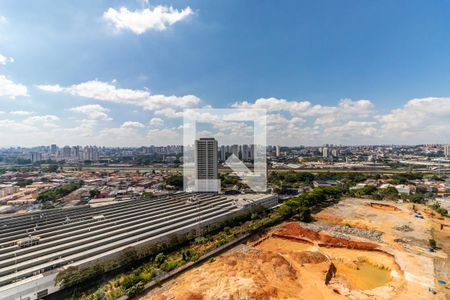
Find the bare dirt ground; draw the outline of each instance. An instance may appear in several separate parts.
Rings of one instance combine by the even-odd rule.
[[[151,291],[141,299],[335,299],[448,299],[448,286],[450,238],[449,227],[441,228],[440,223],[449,221],[440,220],[424,207],[415,206],[423,215],[424,219],[416,218],[411,204],[380,202],[391,206],[373,205],[369,200],[355,199],[345,199],[338,204],[324,210],[315,216],[317,222],[310,224],[296,222],[286,223],[273,229],[258,241],[239,246],[218,257],[213,261],[204,264],[183,274],[159,288]],[[428,240],[434,237],[439,248],[436,252],[428,252]],[[438,283],[441,279],[448,285]]]

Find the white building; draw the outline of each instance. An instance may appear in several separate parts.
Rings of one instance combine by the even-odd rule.
[[[218,178],[218,145],[217,141],[213,138],[201,138],[195,141],[195,152],[194,156],[196,177],[195,188],[197,192],[220,192],[220,181]]]
[[[444,154],[446,158],[449,158],[450,156],[450,145],[444,145]]]

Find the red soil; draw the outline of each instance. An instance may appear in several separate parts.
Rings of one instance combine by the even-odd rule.
[[[319,246],[332,247],[340,247],[352,249],[367,250],[371,250],[375,249],[379,246],[374,243],[367,242],[353,241],[331,236],[322,232],[318,233],[312,230],[302,227],[299,223],[293,222],[284,225],[275,232],[274,236],[291,239],[300,239],[305,238],[313,242],[319,242]]]

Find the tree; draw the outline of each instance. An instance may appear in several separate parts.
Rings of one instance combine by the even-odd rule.
[[[313,221],[313,219],[311,215],[311,210],[308,208],[304,208],[300,209],[298,216],[299,221],[303,222],[308,223],[312,221]]]
[[[159,253],[155,256],[154,261],[158,266],[165,262],[166,257],[165,257],[164,253],[160,252],[162,253]]]
[[[409,196],[409,200],[414,203],[424,203],[424,199],[425,200],[423,195],[421,194],[416,194],[418,193],[414,194],[413,194]]]
[[[146,200],[155,198],[156,196],[155,197],[154,193],[150,192],[145,192],[142,194],[142,198]]]
[[[174,186],[179,189],[181,189],[183,186],[183,176],[181,175],[174,175],[166,179],[166,184]]]
[[[33,183],[33,180],[29,179],[19,179],[16,183],[16,185],[20,187],[24,187]]]
[[[429,239],[429,246],[434,249],[435,247],[436,249],[437,244],[435,240],[433,239]]]
[[[96,198],[100,193],[100,191],[96,189],[91,190],[89,191],[90,197],[91,198]]]
[[[377,194],[380,195],[381,199],[389,200],[393,200],[398,199],[398,196],[399,194],[396,188],[394,187],[386,187],[388,188],[378,189],[378,190]]]

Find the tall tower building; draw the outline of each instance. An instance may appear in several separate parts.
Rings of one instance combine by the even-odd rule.
[[[69,146],[64,146],[63,149],[63,157],[66,158],[70,158],[71,154],[71,147]]]
[[[326,159],[329,155],[328,151],[328,147],[323,147],[322,151],[324,159],[325,157]]]
[[[51,147],[51,154],[57,154],[58,150],[58,146],[56,144],[52,144]]]
[[[224,162],[226,159],[226,148],[223,144],[220,148],[220,161]]]
[[[444,145],[444,154],[446,158],[449,158],[450,156],[450,144],[448,145]]]
[[[218,178],[218,145],[217,141],[213,138],[201,138],[195,141],[195,155],[196,181],[195,187],[197,192],[220,192],[220,181]]]
[[[281,150],[279,145],[277,145],[276,148],[276,157],[280,157],[281,153]]]

